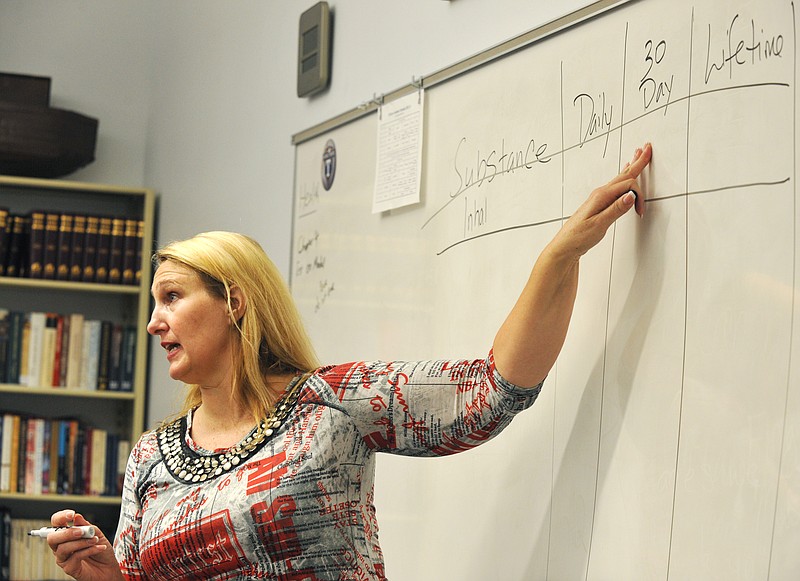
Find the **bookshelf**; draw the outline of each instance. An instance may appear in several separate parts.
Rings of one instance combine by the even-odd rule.
[[[130,272],[111,280],[111,270],[100,283],[93,277],[52,274],[32,278],[32,268],[23,276],[0,274],[0,310],[23,314],[42,313],[52,315],[67,346],[68,318],[77,329],[76,316],[87,338],[89,320],[102,322],[103,344],[114,341],[116,357],[111,363],[101,361],[99,375],[85,372],[73,381],[65,380],[72,368],[91,368],[86,352],[95,353],[84,337],[83,360],[67,363],[66,349],[60,361],[64,364],[60,382],[57,368],[51,381],[38,381],[35,373],[26,374],[16,381],[5,374],[0,377],[0,416],[15,415],[25,418],[40,418],[52,425],[50,439],[57,421],[73,420],[92,431],[109,435],[109,452],[119,439],[133,444],[144,429],[148,341],[145,328],[149,318],[151,273],[150,256],[153,245],[155,198],[153,190],[92,183],[0,176],[0,208],[7,208],[10,215],[31,217],[38,213],[61,215],[64,224],[77,217],[99,216],[112,218],[124,225],[126,220],[137,225],[139,245],[132,268],[139,274],[133,278]],[[9,508],[13,518],[47,518],[55,510],[68,507],[78,510],[101,526],[107,535],[114,535],[119,512],[119,494],[108,483],[114,480],[109,471],[104,489],[90,488],[88,478],[69,490],[53,485],[32,493],[30,489],[9,490],[0,483],[0,506]],[[123,239],[116,247],[110,237],[98,243],[98,248],[106,244],[110,254],[130,250]],[[49,370],[37,377],[50,377]],[[53,234],[67,240],[68,234]],[[77,353],[70,344],[69,355]],[[54,463],[57,446],[52,446]],[[123,355],[127,356],[123,373]]]

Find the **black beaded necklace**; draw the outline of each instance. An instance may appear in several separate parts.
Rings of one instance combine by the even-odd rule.
[[[270,415],[259,423],[249,435],[238,444],[220,453],[212,454],[200,454],[188,446],[184,436],[187,429],[187,418],[184,416],[160,428],[157,433],[158,443],[166,468],[173,477],[184,484],[201,483],[228,472],[249,458],[262,448],[283,423],[297,402],[303,385],[311,373],[300,376],[295,376],[289,384]]]

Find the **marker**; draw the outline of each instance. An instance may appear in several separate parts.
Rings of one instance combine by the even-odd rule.
[[[37,530],[32,530],[27,534],[30,536],[37,536],[45,539],[50,533],[70,528],[76,528],[81,530],[82,534],[80,538],[91,538],[95,536],[95,527],[91,525],[83,525],[85,526],[63,527],[43,527]]]

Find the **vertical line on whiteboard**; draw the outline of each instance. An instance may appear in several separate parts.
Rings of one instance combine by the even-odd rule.
[[[549,529],[545,573],[545,579],[549,578],[550,551],[552,546],[553,500],[555,492],[556,480],[556,446],[555,437],[556,433],[558,390],[558,361],[556,367],[556,389],[554,390],[553,409],[553,436],[551,444],[551,483],[550,504],[549,521],[548,525]],[[565,124],[564,117],[563,59],[560,63],[559,77],[560,91],[560,100],[559,104],[560,116],[561,152],[560,160],[561,180],[561,209],[562,223],[563,225],[565,213],[564,209],[565,205],[565,159],[566,151],[564,133]]]
[[[792,133],[793,141],[792,145],[793,155],[792,171],[793,181],[792,187],[793,209],[792,289],[793,289],[790,311],[790,333],[788,347],[789,356],[788,360],[783,423],[779,452],[777,477],[770,548],[767,572],[767,580],[771,578],[779,498],[781,490],[781,476],[783,468],[783,457],[785,445],[789,403],[789,395],[791,384],[793,362],[792,358],[793,348],[796,297],[797,233],[797,100],[797,41],[796,18],[794,2],[791,3],[793,34],[793,46],[792,93],[793,97],[792,110]]]
[[[610,318],[610,309],[616,241],[616,222],[613,223],[611,234],[611,245],[607,292],[607,298],[603,350],[603,360],[601,376],[599,423],[594,498],[590,531],[589,545],[586,564],[585,579],[588,581],[589,576],[599,491],[601,485],[600,478],[602,445],[603,437],[603,423],[607,365]],[[622,152],[626,80],[627,46],[629,24],[626,20],[623,41],[621,91],[621,107],[619,131],[618,159],[617,168],[621,171],[622,159]]]
[[[669,581],[671,567],[674,536],[675,512],[677,493],[679,460],[680,456],[683,406],[686,372],[686,355],[688,319],[689,245],[689,196],[684,197],[685,215],[684,284],[684,325],[683,338],[682,369],[679,404],[678,427],[673,485],[672,512],[670,526],[670,535],[668,547],[667,570],[666,577]],[[687,100],[685,176],[685,191],[689,192],[690,133],[691,127],[692,75],[694,28],[694,6],[691,12]]]

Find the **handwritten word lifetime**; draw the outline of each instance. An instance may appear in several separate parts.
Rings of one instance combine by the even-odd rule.
[[[500,151],[493,149],[487,153],[482,153],[479,148],[474,151],[474,165],[465,159],[471,156],[467,152],[470,148],[467,138],[462,137],[457,147],[454,158],[454,168],[458,181],[455,192],[451,192],[450,197],[454,198],[473,186],[480,187],[484,182],[491,183],[496,177],[522,169],[531,170],[536,163],[548,163],[551,159],[547,152],[548,143],[538,143],[533,138],[522,148],[506,152],[505,139],[501,139]]]
[[[754,19],[750,19],[750,26],[740,20],[740,15],[736,14],[725,31],[726,40],[713,35],[711,24],[708,24],[708,37],[705,73],[705,83],[708,84],[712,76],[727,69],[729,78],[733,78],[734,70],[746,65],[754,66],[772,59],[782,57],[784,45],[784,38],[782,34],[766,34],[763,28],[757,27]],[[720,56],[711,57],[714,53]]]

